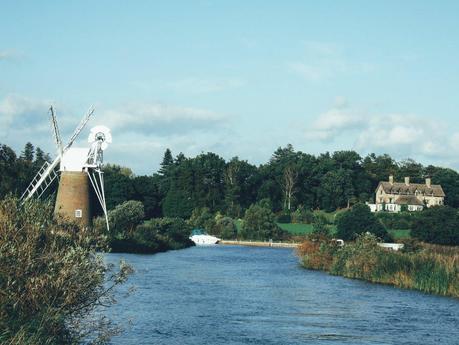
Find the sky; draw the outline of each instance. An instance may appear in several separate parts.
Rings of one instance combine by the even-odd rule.
[[[295,149],[312,154],[338,150],[355,150],[363,156],[371,152],[389,154],[399,160],[412,158],[426,165],[432,164],[459,169],[459,1],[268,1],[12,1],[0,0],[0,143],[9,145],[19,152],[28,141],[54,155],[55,149],[47,110],[51,104],[55,107],[63,140],[67,140],[88,108],[93,105],[97,111],[75,145],[87,146],[86,139],[92,126],[103,124],[112,129],[113,141],[104,156],[106,162],[128,166],[138,175],[156,172],[166,148],[191,156],[211,151],[227,159],[237,156],[254,164],[266,163],[276,148],[291,143]]]

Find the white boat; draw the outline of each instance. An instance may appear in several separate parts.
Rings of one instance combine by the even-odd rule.
[[[220,240],[220,239],[214,236],[206,234],[202,229],[194,229],[192,232],[191,236],[188,238],[191,240],[197,245],[199,246],[204,245],[213,245],[217,244]]]

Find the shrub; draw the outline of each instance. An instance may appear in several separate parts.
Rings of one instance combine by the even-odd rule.
[[[327,219],[321,214],[317,214],[315,215],[314,216],[313,225],[313,229],[312,234],[317,236],[328,237],[330,236],[330,232],[329,228],[327,224]]]
[[[140,245],[150,248],[152,252],[159,251],[163,251],[171,249],[181,249],[193,245],[189,239],[191,228],[182,218],[156,218],[148,221],[141,225],[137,226],[133,238]]]
[[[410,233],[413,237],[425,242],[437,244],[452,245],[459,245],[459,216],[457,210],[448,206],[438,206],[429,208],[421,212],[413,223],[413,227]]]
[[[283,213],[277,216],[277,222],[279,223],[286,224],[291,223],[291,221],[292,219],[290,214],[286,213]]]
[[[342,214],[337,222],[337,237],[346,240],[353,240],[360,234],[368,232],[373,234],[385,241],[391,241],[392,239],[385,228],[378,220],[370,210],[368,206],[364,204],[356,204],[349,210]]]
[[[239,236],[244,239],[261,240],[267,240],[271,239],[276,240],[280,240],[286,237],[286,232],[279,228],[275,221],[275,217],[273,213],[270,209],[257,204],[253,204],[246,210],[243,224]]]
[[[295,223],[303,223],[308,224],[312,223],[314,215],[312,211],[305,208],[303,206],[299,206],[292,214],[292,222]]]
[[[104,237],[90,230],[81,230],[77,225],[54,221],[52,204],[29,201],[22,206],[15,199],[9,198],[0,202],[0,343],[13,345],[26,344],[74,344],[90,339],[94,342],[105,342],[115,329],[100,313],[93,312],[100,305],[108,306],[114,302],[110,292],[115,285],[124,282],[130,270],[129,266],[121,264],[120,271],[115,272],[112,267],[105,265],[102,255],[96,254],[97,246],[103,246]]]
[[[226,217],[221,217],[216,220],[216,224],[215,225],[216,229],[215,232],[218,233],[221,238],[226,239],[233,239],[237,238],[237,228],[235,223],[233,219],[225,216]]]
[[[411,229],[414,221],[417,216],[418,212],[402,212],[398,213],[386,212],[378,212],[374,214],[386,228],[391,229]]]
[[[200,228],[205,229],[209,234],[215,234],[215,221],[214,217],[210,211],[210,209],[206,207],[200,208],[195,208],[192,213],[190,219],[189,217],[188,223],[194,228]]]
[[[110,228],[110,234],[112,238],[122,239],[130,237],[132,233],[138,224],[143,220],[144,216],[144,206],[140,201],[130,200],[116,206],[113,210],[108,211],[108,217]],[[105,227],[105,219],[100,218],[96,220],[95,226],[103,228]]]

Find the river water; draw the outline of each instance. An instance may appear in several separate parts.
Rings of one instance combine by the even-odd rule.
[[[459,300],[431,295],[332,276],[322,272],[305,270],[299,266],[298,261],[291,249],[284,249],[226,246],[198,247],[152,255],[108,254],[107,260],[114,263],[123,258],[132,265],[136,271],[123,289],[133,286],[137,289],[127,298],[120,298],[119,303],[110,309],[110,317],[115,320],[132,323],[122,335],[112,338],[112,344],[172,344],[176,345],[195,344],[434,344],[459,344]]]

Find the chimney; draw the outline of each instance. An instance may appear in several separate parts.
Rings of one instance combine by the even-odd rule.
[[[410,177],[405,177],[405,183],[408,187],[410,184]]]
[[[426,183],[426,186],[429,188],[431,188],[431,178],[429,177],[425,179]]]
[[[389,182],[392,186],[394,182],[394,177],[395,176],[391,175],[389,177]]]

